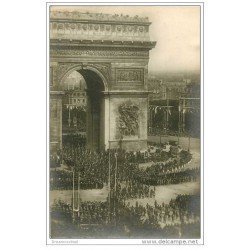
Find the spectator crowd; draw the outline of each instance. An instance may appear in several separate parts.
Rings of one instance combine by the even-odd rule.
[[[75,145],[71,146],[67,145],[63,147],[62,156],[63,164],[67,166],[67,169],[60,170],[56,168],[50,171],[50,189],[72,189],[73,181],[73,171],[75,174],[75,178],[80,178],[80,189],[101,189],[110,182],[111,188],[120,183],[125,183],[126,187],[121,188],[121,196],[128,197],[134,197],[152,195],[145,187],[141,188],[141,183],[150,186],[173,184],[198,180],[199,176],[199,169],[183,169],[186,163],[190,161],[192,157],[189,152],[182,150],[177,156],[171,157],[170,152],[159,151],[151,155],[139,152],[127,152],[123,150],[107,150],[99,153],[88,150],[82,145]],[[150,161],[150,165],[144,169],[140,167],[140,164],[147,161]],[[156,161],[162,161],[154,163],[154,159]],[[133,192],[132,193],[128,195],[129,192]]]
[[[108,201],[102,202],[92,201],[94,202],[87,201],[79,203],[79,211],[77,210],[73,213],[72,205],[56,200],[51,208],[52,219],[58,218],[59,214],[67,218],[71,217],[71,222],[75,223],[79,226],[79,230],[85,226],[83,225],[95,225],[104,228],[111,223],[117,225],[118,230],[122,230],[126,234],[130,235],[143,234],[150,232],[151,237],[155,232],[159,237],[159,232],[166,236],[169,233],[174,232],[174,237],[178,237],[182,233],[188,228],[191,228],[199,223],[200,217],[200,195],[178,195],[176,199],[172,199],[168,204],[164,203],[160,204],[156,202],[152,205],[147,204],[145,205],[139,205],[138,202],[132,207],[129,202],[121,201],[117,202],[117,206],[116,210],[110,211],[110,209]],[[175,226],[180,230],[173,230]]]

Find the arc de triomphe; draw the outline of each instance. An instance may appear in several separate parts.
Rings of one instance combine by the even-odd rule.
[[[87,144],[90,149],[102,149],[122,147],[127,150],[141,150],[147,147],[148,92],[147,87],[149,52],[157,43],[150,41],[149,32],[150,21],[146,18],[134,17],[104,14],[95,14],[75,12],[66,12],[50,11],[50,147],[51,151],[62,147],[62,102],[63,92],[62,83],[67,76],[74,71],[78,72],[84,77],[87,87]]]

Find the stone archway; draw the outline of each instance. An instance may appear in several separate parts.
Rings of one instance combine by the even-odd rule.
[[[52,105],[51,112],[54,113],[55,111],[59,112],[58,119],[54,122],[59,129],[62,126],[61,121],[61,112],[62,98],[64,94],[64,91],[62,87],[65,80],[70,74],[76,71],[83,77],[85,81],[87,86],[86,90],[87,96],[87,108],[86,112],[87,118],[86,126],[87,130],[87,147],[92,150],[100,150],[105,149],[105,130],[106,132],[104,117],[105,117],[105,113],[104,92],[108,90],[107,80],[103,75],[97,68],[92,65],[88,65],[70,64],[61,77],[58,85],[54,88],[58,91],[52,91],[51,94],[54,98],[50,98],[55,101],[57,105]],[[62,137],[61,128],[59,131],[55,131],[53,135],[54,140],[58,141],[57,145],[61,148]]]
[[[88,128],[87,137],[89,148],[94,149],[102,149],[122,147],[127,150],[138,150],[145,149],[147,145],[148,96],[147,81],[149,54],[149,50],[155,46],[155,42],[150,41],[149,34],[149,29],[150,23],[147,18],[135,18],[106,15],[70,12],[66,14],[63,12],[50,12],[50,141],[51,149],[62,148],[61,127],[61,109],[63,92],[60,85],[64,78],[71,72],[75,70],[83,75],[87,83],[88,103]]]
[[[87,64],[72,63],[70,64],[65,64],[61,65],[61,76],[59,76],[59,84],[58,88],[60,89],[60,87],[67,76],[71,74],[72,72],[76,71],[83,75],[84,77],[84,72],[88,71],[91,72],[95,73],[101,80],[103,83],[105,92],[106,91],[108,91],[108,85],[107,80],[102,72],[104,67],[99,65]]]
[[[104,98],[103,93],[107,88],[107,84],[105,79],[101,73],[97,70],[93,70],[92,67],[87,66],[77,70],[84,78],[86,82],[87,88],[86,90],[87,94],[87,147],[92,150],[99,151],[105,149],[105,140],[104,142],[105,134],[105,124],[104,119],[105,113]]]

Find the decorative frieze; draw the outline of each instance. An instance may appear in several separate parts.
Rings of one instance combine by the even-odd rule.
[[[62,22],[58,22],[52,21],[50,24],[50,38],[55,39],[64,39],[68,38],[75,39],[89,39],[122,40],[149,41],[149,30],[148,26],[142,25],[113,24],[91,23],[82,23]]]
[[[76,29],[85,31],[90,30],[94,30],[99,31],[97,30],[106,31],[104,30],[108,31],[112,30],[113,32],[117,31],[118,32],[138,32],[138,31],[142,33],[143,32],[147,33],[148,31],[148,26],[127,25],[121,25],[111,24],[113,25],[107,24],[79,24],[81,23],[76,24],[67,22],[52,22],[51,25],[52,31],[55,32],[57,31],[55,30],[74,30]]]
[[[116,84],[120,85],[123,84],[127,84],[129,83],[143,85],[144,81],[144,69],[136,69],[128,68],[130,69],[124,68],[126,69],[122,68],[124,69],[116,69]]]
[[[58,22],[52,21],[51,24],[51,29],[52,33],[57,33],[58,30],[65,30],[63,31],[69,30],[73,31],[77,29],[78,30],[86,31],[90,30],[91,32],[92,30],[99,31],[97,30],[104,31],[110,31],[114,32],[137,33],[146,33],[149,31],[148,26],[144,26],[140,25],[141,26],[136,25],[118,24],[96,24],[90,23],[88,24],[64,22]]]
[[[82,50],[76,49],[52,49],[51,51],[51,55],[52,57],[63,56],[73,56],[90,57],[94,56],[101,57],[124,57],[122,56],[129,57],[139,57],[148,58],[149,54],[148,50],[135,50],[127,48],[119,49],[114,49],[107,48],[103,49],[80,49]]]

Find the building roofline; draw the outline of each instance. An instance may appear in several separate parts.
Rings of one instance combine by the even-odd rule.
[[[50,21],[58,21],[79,22],[85,22],[106,23],[119,23],[123,24],[128,23],[126,24],[145,25],[150,25],[151,23],[148,18],[149,17],[144,17],[124,15],[113,14],[95,13],[81,12],[75,11],[71,12],[67,11],[50,11]]]

